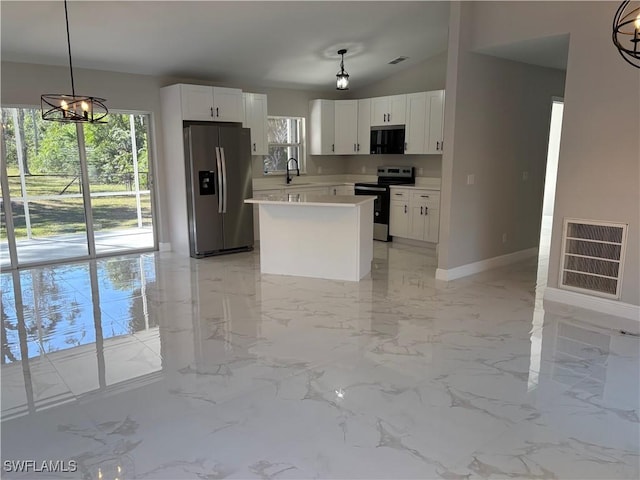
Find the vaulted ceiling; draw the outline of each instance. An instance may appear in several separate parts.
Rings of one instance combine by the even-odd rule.
[[[69,1],[68,7],[72,54],[74,67],[160,76],[176,76],[215,81],[262,85],[272,87],[324,90],[335,90],[335,75],[339,69],[339,49],[346,47],[345,66],[354,87],[363,86],[380,80],[446,50],[449,14],[449,2],[349,1],[336,2],[297,1],[293,2],[209,1]],[[68,66],[64,5],[61,0],[42,2],[1,0],[1,54],[4,61]],[[409,58],[396,66],[388,63],[401,55]]]

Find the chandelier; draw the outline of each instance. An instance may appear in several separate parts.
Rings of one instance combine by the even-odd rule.
[[[623,59],[635,67],[640,68],[640,6],[632,7],[630,0],[625,0],[618,8],[614,17],[612,38],[615,45],[618,49]]]
[[[41,95],[41,108],[43,120],[73,123],[106,123],[106,120],[101,120],[108,114],[108,110],[104,103],[105,99],[96,97],[76,95],[73,72],[69,28],[67,0],[64,0],[66,27],[70,74],[72,94],[45,94]]]

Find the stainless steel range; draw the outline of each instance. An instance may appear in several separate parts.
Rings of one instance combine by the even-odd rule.
[[[389,234],[390,192],[390,185],[415,185],[415,174],[414,167],[379,166],[377,170],[378,180],[376,183],[355,183],[355,195],[377,195],[374,205],[374,240],[389,241],[391,238]]]

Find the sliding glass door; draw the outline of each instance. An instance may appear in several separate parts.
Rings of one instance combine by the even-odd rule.
[[[2,186],[9,192],[3,196],[1,245],[2,267],[46,263],[60,260],[92,257],[117,252],[150,249],[155,247],[152,216],[149,159],[148,115],[109,114],[107,124],[72,124],[43,121],[38,109],[18,108],[2,108],[3,157]],[[9,253],[11,244],[15,245],[15,258],[12,262]]]
[[[84,136],[87,160],[96,254],[100,254],[133,249],[153,248],[154,244],[149,167],[148,115],[110,114],[108,125],[93,124],[84,126]]]

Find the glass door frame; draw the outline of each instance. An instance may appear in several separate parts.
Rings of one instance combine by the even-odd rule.
[[[2,190],[2,198],[5,216],[5,225],[10,261],[10,265],[0,269],[3,271],[7,271],[44,265],[56,264],[122,255],[158,251],[157,202],[158,196],[156,190],[155,174],[157,163],[156,147],[154,131],[154,116],[152,112],[144,111],[120,110],[112,110],[111,114],[134,115],[146,115],[148,119],[147,131],[148,145],[148,175],[153,242],[153,246],[112,252],[97,253],[95,243],[95,232],[93,222],[93,213],[91,202],[90,182],[87,159],[83,124],[76,122],[76,132],[80,169],[85,226],[88,254],[84,255],[65,258],[28,262],[20,262],[17,249],[15,232],[9,187],[6,157],[6,147],[4,134],[1,135],[1,160],[0,179]],[[39,110],[39,106],[11,105],[2,105],[1,108],[18,108]],[[22,194],[26,197],[26,191]]]

